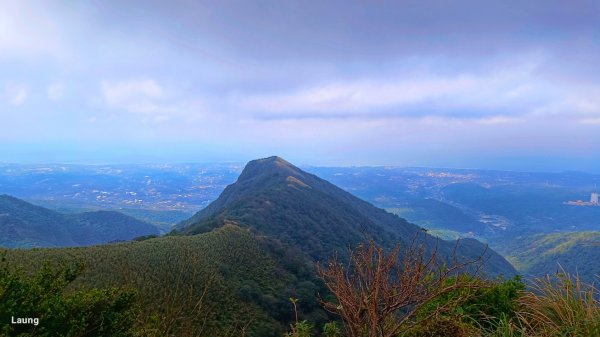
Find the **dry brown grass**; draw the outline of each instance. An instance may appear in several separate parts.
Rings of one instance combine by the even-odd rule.
[[[524,293],[520,300],[521,309],[518,316],[527,336],[538,337],[600,337],[600,291],[594,285],[584,283],[577,275],[573,276],[563,272],[553,277],[548,276],[535,281],[532,290]]]

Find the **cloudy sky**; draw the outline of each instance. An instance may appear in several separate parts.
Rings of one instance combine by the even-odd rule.
[[[240,161],[277,154],[300,164],[327,165],[387,165],[491,168],[517,170],[577,170],[600,172],[600,3],[596,1],[382,1],[120,1],[0,1],[0,162],[76,162],[83,163]]]

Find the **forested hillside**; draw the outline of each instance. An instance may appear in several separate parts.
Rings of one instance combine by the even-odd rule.
[[[563,233],[542,234],[518,237],[505,243],[505,247],[502,251],[517,268],[526,276],[539,277],[557,272],[567,272],[573,274],[577,274],[583,279],[589,282],[597,280],[600,275],[600,232],[567,232]]]
[[[24,201],[7,195],[0,195],[0,247],[18,248],[23,247],[54,247],[79,246],[106,243],[113,241],[131,240],[135,237],[159,233],[158,228],[148,223],[115,211],[99,211],[70,214],[62,214]]]
[[[314,175],[305,172],[279,157],[270,157],[249,162],[236,182],[226,188],[219,198],[188,220],[179,224],[177,228],[187,234],[194,234],[206,232],[219,227],[228,221],[233,221],[258,233],[280,240],[306,252],[314,259],[323,261],[335,253],[344,255],[347,251],[348,247],[372,239],[388,247],[400,242],[407,246],[414,240],[427,242],[428,247],[437,247],[442,258],[452,259],[456,243],[437,239],[429,235],[422,229],[393,214],[377,208],[328,182]],[[489,276],[498,275],[510,276],[515,274],[514,268],[502,257],[476,240],[467,240],[459,243],[456,253],[457,257],[467,259],[478,259],[485,251],[484,270]]]
[[[290,297],[298,298],[301,315],[316,322],[325,322],[326,316],[318,303],[317,293],[324,293],[322,285],[316,278],[311,266],[300,252],[291,250],[272,240],[253,236],[248,230],[229,224],[212,232],[194,236],[171,236],[143,241],[77,248],[19,250],[9,250],[7,256],[8,263],[21,265],[32,271],[40,267],[43,260],[60,261],[78,261],[84,263],[84,272],[72,285],[70,289],[115,287],[135,289],[142,310],[137,320],[137,329],[156,329],[172,336],[190,336],[200,332],[202,336],[237,336],[245,329],[245,336],[281,336],[293,317],[293,307],[289,301]]]

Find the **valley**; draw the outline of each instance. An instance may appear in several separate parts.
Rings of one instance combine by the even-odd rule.
[[[528,269],[531,264],[522,259],[533,237],[548,235],[569,237],[577,233],[595,233],[600,230],[600,207],[579,207],[567,204],[566,200],[585,199],[600,182],[600,176],[575,172],[553,173],[538,173],[453,169],[379,167],[302,167],[307,171],[318,175],[356,196],[403,218],[445,239],[474,238],[486,243],[509,259],[525,274],[539,275],[545,271],[538,268]],[[233,183],[244,165],[239,163],[215,164],[131,165],[101,166],[79,165],[0,165],[0,191],[53,210],[69,214],[102,210],[113,210],[152,224],[162,233],[170,232],[173,225],[185,220],[217,198],[227,185]],[[548,267],[561,261],[557,254],[543,264]],[[594,272],[583,272],[590,278]],[[576,266],[565,266],[571,271]]]

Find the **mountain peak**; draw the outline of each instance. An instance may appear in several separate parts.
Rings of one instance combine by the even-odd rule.
[[[248,165],[262,165],[267,166],[271,165],[283,167],[288,166],[293,166],[293,165],[284,159],[278,156],[272,156],[266,158],[256,159],[249,162]]]
[[[298,168],[284,159],[278,156],[273,156],[265,158],[249,161],[237,180],[242,181],[253,179],[257,177],[278,175],[287,176],[299,177],[303,176],[302,171]]]
[[[454,249],[461,256],[475,259],[486,250],[485,246],[474,240],[467,245],[457,248],[455,243],[443,241],[422,232],[419,227],[354,196],[348,192],[310,173],[305,172],[281,158],[275,156],[251,161],[247,164],[237,181],[227,187],[216,200],[190,218],[178,224],[178,229],[187,234],[199,234],[223,226],[228,220],[262,235],[269,236],[302,250],[315,260],[325,260],[336,252],[342,254],[347,248],[371,238],[386,247],[392,247],[399,241],[407,244],[419,235],[419,239],[439,249],[440,255],[451,260]],[[510,275],[515,273],[514,268],[497,253],[490,251],[486,257],[492,267],[484,269],[492,275],[503,273]]]

